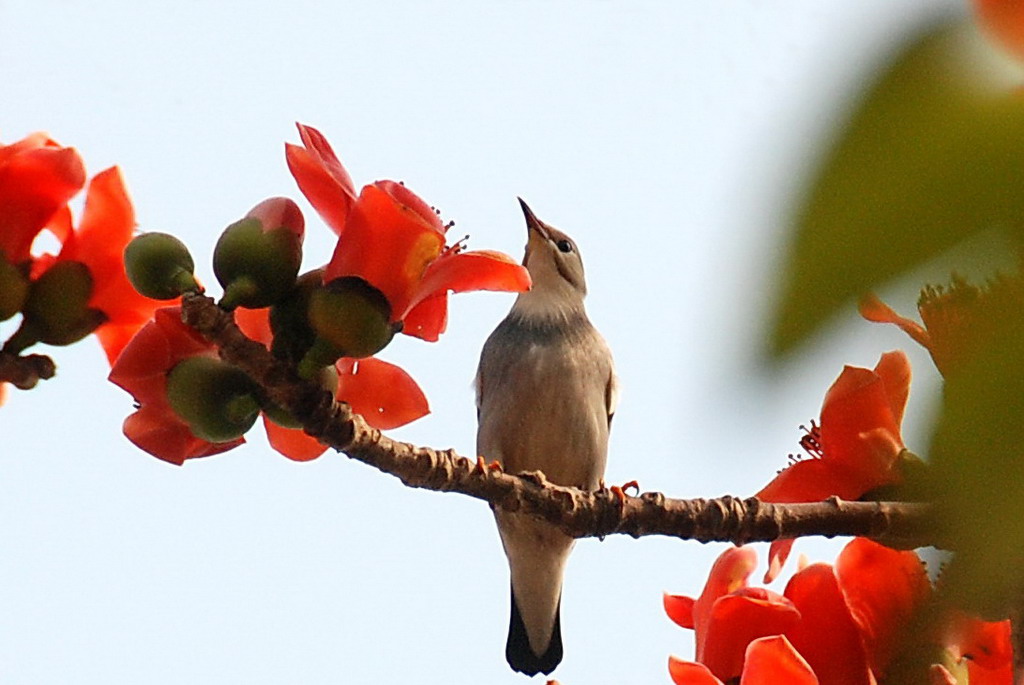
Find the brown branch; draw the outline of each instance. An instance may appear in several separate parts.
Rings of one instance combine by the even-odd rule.
[[[56,368],[54,363],[50,357],[44,355],[34,354],[22,356],[0,351],[0,383],[9,382],[19,389],[26,390],[35,387],[39,380],[48,380],[54,376]]]
[[[634,536],[663,535],[706,542],[719,541],[743,543],[813,535],[870,537],[890,546],[907,549],[935,543],[929,505],[879,502],[849,502],[833,498],[824,502],[801,504],[774,504],[728,496],[714,499],[674,500],[654,491],[623,499],[606,490],[591,492],[550,484],[540,472],[512,475],[493,468],[482,468],[478,459],[469,459],[449,450],[435,450],[392,440],[367,424],[363,418],[315,384],[304,382],[285,364],[273,357],[263,345],[246,337],[234,323],[232,316],[203,295],[188,295],[182,300],[183,320],[218,346],[221,357],[244,370],[265,389],[270,399],[301,420],[307,433],[351,457],[398,477],[406,486],[463,493],[509,511],[520,511],[543,518],[575,537],[599,537],[619,533]]]

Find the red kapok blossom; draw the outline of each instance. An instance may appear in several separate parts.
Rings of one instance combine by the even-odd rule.
[[[669,617],[678,624],[695,630],[696,660],[707,667],[719,679],[726,681],[741,674],[746,650],[751,641],[761,637],[783,633],[799,621],[799,613],[789,600],[765,589],[747,587],[747,580],[756,565],[756,554],[752,549],[740,547],[730,549],[723,553],[715,563],[700,597],[696,601],[683,596],[664,595],[664,605]]]
[[[398,366],[372,357],[358,360],[343,357],[335,365],[338,375],[338,388],[335,394],[336,399],[346,402],[373,427],[384,430],[402,426],[429,413],[428,403],[420,388],[410,376]],[[283,455],[297,461],[309,461],[319,456],[328,448],[300,429],[286,428],[275,423],[264,414],[263,419],[271,446]],[[269,309],[239,309],[235,311],[236,322],[247,336],[269,346],[272,340],[272,333],[269,323]]]
[[[12,264],[19,264],[29,259],[32,245],[38,235],[49,223],[54,216],[85,184],[85,167],[76,149],[61,146],[43,133],[35,133],[18,142],[5,146],[0,144],[0,258]]]
[[[95,176],[89,183],[83,214],[78,229],[72,230],[70,213],[65,209],[57,214],[54,223],[59,235],[66,236],[63,246],[55,261],[75,261],[87,265],[93,280],[93,290],[87,306],[105,313],[106,319],[95,331],[111,365],[135,333],[150,320],[155,310],[168,304],[142,296],[133,288],[128,280],[123,261],[124,248],[132,238],[136,224],[134,212],[119,167],[111,167]]]
[[[187,426],[172,409],[167,400],[167,374],[182,360],[199,355],[216,357],[216,349],[198,333],[182,322],[180,306],[157,309],[152,320],[137,332],[114,363],[108,378],[112,382],[132,394],[140,407],[124,421],[123,431],[130,441],[147,452],[165,461],[180,465],[187,459],[212,455],[229,450],[243,443],[244,439],[221,443],[212,443],[195,437]]]
[[[742,571],[740,581],[734,572],[756,560],[751,554],[739,555],[733,549],[722,555],[713,567],[702,597],[696,601],[673,596],[665,606],[676,622],[695,628],[698,647],[696,664],[670,658],[670,672],[675,683],[719,683],[739,676],[735,654],[749,643],[740,666],[742,683],[820,682],[827,685],[872,685],[885,680],[895,659],[907,649],[917,654],[921,647],[941,649],[943,641],[926,631],[911,631],[912,621],[933,592],[921,561],[914,553],[894,550],[863,538],[854,539],[842,550],[835,565],[812,564],[793,575],[782,598],[772,597],[773,603],[787,606],[791,617],[759,640],[766,649],[770,636],[783,636],[788,640],[761,654],[763,660],[753,657],[751,614],[718,612],[718,607],[729,599],[746,597],[759,589],[746,586],[746,577],[752,570]],[[987,675],[1002,673],[1011,662],[1008,624],[973,624],[960,620],[948,644],[955,645],[955,656],[978,654],[977,666],[984,666]],[[704,600],[711,600],[713,609],[707,617],[706,607],[697,608]],[[732,654],[726,671],[719,655]],[[978,681],[1010,685],[1008,679]],[[716,592],[733,587],[726,596]]]
[[[530,287],[529,273],[509,256],[493,251],[463,251],[460,243],[446,248],[446,227],[434,210],[404,185],[391,181],[379,181],[364,187],[357,197],[352,180],[322,134],[314,128],[298,124],[303,146],[285,145],[288,165],[302,192],[339,237],[333,256],[325,271],[324,282],[347,276],[360,277],[382,292],[390,303],[392,322],[402,321],[404,333],[435,342],[446,327],[448,293],[477,290],[522,291]]]
[[[904,449],[900,429],[909,389],[911,371],[908,359],[901,350],[882,355],[874,370],[847,366],[826,393],[820,416],[820,422],[802,442],[812,457],[797,462],[785,469],[755,496],[766,502],[815,502],[834,496],[854,501],[872,489],[900,482],[902,476],[897,467],[898,457]],[[792,539],[772,542],[771,561],[766,583],[778,574],[793,544]]]

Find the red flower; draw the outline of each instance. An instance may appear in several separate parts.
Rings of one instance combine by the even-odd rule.
[[[782,634],[799,620],[799,613],[789,600],[768,590],[748,587],[747,580],[756,566],[756,554],[752,548],[739,547],[726,550],[715,562],[701,596],[695,600],[684,596],[664,595],[663,601],[666,612],[678,625],[695,630],[696,659],[724,682],[742,673],[746,649],[752,640],[766,636]]]
[[[478,290],[523,291],[530,287],[528,272],[507,255],[490,251],[463,252],[460,244],[445,248],[446,227],[435,212],[420,198],[401,184],[391,181],[379,181],[364,187],[357,197],[352,180],[321,133],[314,128],[298,124],[303,147],[286,143],[286,155],[289,167],[302,192],[339,237],[333,256],[325,271],[325,283],[345,275],[362,278],[382,292],[390,303],[394,322],[403,321],[403,332],[434,342],[446,328],[448,293]]]
[[[359,360],[342,358],[335,365],[338,375],[338,388],[335,394],[336,399],[347,402],[355,412],[361,414],[371,426],[383,430],[402,426],[429,413],[428,403],[420,388],[406,372],[397,366],[372,357]],[[275,423],[264,414],[263,419],[271,447],[285,456],[298,461],[307,461],[319,456],[328,448],[300,429],[286,428]],[[269,323],[269,309],[256,310],[240,308],[235,311],[236,322],[246,335],[268,346],[273,339]]]
[[[128,281],[123,261],[123,251],[132,237],[136,225],[134,211],[126,191],[119,167],[111,167],[95,176],[90,182],[86,197],[84,211],[77,230],[72,230],[69,211],[58,212],[55,225],[59,235],[67,236],[56,261],[77,261],[87,266],[93,278],[93,288],[88,306],[104,313],[107,319],[95,331],[111,365],[135,333],[152,318],[154,311],[168,304],[139,295]]]
[[[798,461],[783,471],[755,496],[766,502],[819,502],[833,495],[853,501],[872,489],[902,481],[897,465],[899,455],[905,448],[899,431],[909,390],[910,372],[909,360],[902,351],[883,354],[874,370],[847,366],[826,393],[820,416],[820,425],[812,424],[811,432],[801,442],[812,458]],[[778,574],[793,544],[792,539],[772,542],[770,567],[766,579],[767,583]]]
[[[741,677],[741,683],[820,682],[824,684],[867,685],[883,681],[893,661],[906,648],[943,642],[909,630],[916,613],[930,596],[931,588],[920,559],[913,553],[893,550],[863,538],[854,539],[842,550],[835,565],[813,564],[794,574],[781,597],[763,590],[763,600],[775,611],[728,610],[726,606],[749,604],[748,599],[756,589],[746,586],[746,579],[753,570],[754,554],[737,549],[727,550],[714,565],[702,596],[696,601],[686,597],[666,596],[665,609],[676,622],[696,630],[697,652],[696,664],[670,659],[670,672],[675,683],[718,683]],[[1006,673],[1011,662],[1008,625],[978,623],[957,634],[945,644],[955,646],[954,657],[982,654],[975,662],[989,675]],[[756,660],[751,646],[771,636],[784,636],[788,642],[762,643]],[[1009,678],[986,680],[982,682],[1009,684]]]
[[[54,216],[85,184],[85,171],[83,162],[76,149],[61,146],[43,133],[35,133],[14,144],[0,146],[0,257],[12,264],[20,264],[31,258],[31,247],[38,234],[46,227]]]
[[[137,294],[128,282],[123,266],[122,253],[135,227],[134,213],[119,170],[113,167],[95,176],[90,183],[79,228],[74,231],[68,202],[85,184],[85,170],[81,158],[73,148],[62,147],[42,133],[36,133],[12,145],[0,146],[0,257],[15,265],[30,264],[30,275],[35,280],[57,261],[72,261],[85,264],[92,278],[92,291],[87,307],[103,312],[104,322],[95,331],[111,364],[134,333],[148,321],[160,303]],[[44,228],[50,230],[63,245],[58,256],[32,257],[31,248],[37,236]]]
[[[130,441],[147,452],[163,460],[180,465],[187,459],[212,455],[229,450],[243,443],[244,439],[221,443],[213,443],[197,438],[171,408],[166,397],[167,375],[181,360],[198,355],[217,356],[215,347],[182,321],[180,307],[166,307],[157,310],[152,320],[137,332],[114,363],[109,376],[110,381],[132,394],[140,407],[124,421],[123,431]]]

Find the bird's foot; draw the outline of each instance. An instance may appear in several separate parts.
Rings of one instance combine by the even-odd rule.
[[[493,461],[488,464],[482,455],[478,455],[475,467],[475,470],[481,473],[484,473],[489,470],[492,471],[503,472],[502,465],[497,461]]]
[[[626,490],[633,489],[637,495],[639,492],[639,486],[637,480],[632,480],[620,486],[611,486],[609,489],[611,493],[617,500],[620,507],[624,506],[627,498]]]

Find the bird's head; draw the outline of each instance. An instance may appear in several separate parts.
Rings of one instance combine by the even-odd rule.
[[[570,315],[583,309],[583,299],[586,293],[583,263],[575,242],[566,234],[539,220],[526,203],[520,198],[520,203],[525,216],[528,232],[528,238],[524,261],[532,280],[532,289],[519,294],[514,308],[523,316],[549,318]]]

